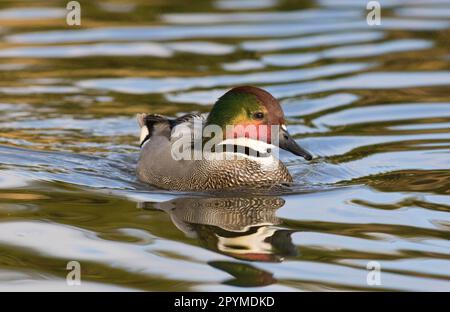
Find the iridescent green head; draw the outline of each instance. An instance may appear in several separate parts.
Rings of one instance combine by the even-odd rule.
[[[271,94],[264,90],[253,86],[241,86],[230,90],[217,100],[210,113],[207,120],[207,125],[217,125],[221,127],[225,137],[229,138],[230,134],[229,127],[242,126],[246,127],[251,125],[256,127],[257,131],[256,139],[270,143],[270,137],[272,126],[279,126],[279,147],[289,151],[308,160],[312,159],[311,155],[297,144],[287,131],[285,116],[279,103]],[[231,135],[235,137],[243,135],[234,131]]]

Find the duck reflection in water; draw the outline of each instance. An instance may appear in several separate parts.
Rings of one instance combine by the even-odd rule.
[[[293,231],[280,227],[282,221],[276,217],[276,211],[286,203],[282,198],[276,197],[260,196],[262,197],[224,197],[206,198],[198,197],[180,198],[160,203],[139,203],[140,208],[162,210],[169,214],[171,219],[175,226],[189,237],[199,239],[206,248],[242,260],[272,262],[281,262],[287,256],[296,256],[297,250],[290,238]]]

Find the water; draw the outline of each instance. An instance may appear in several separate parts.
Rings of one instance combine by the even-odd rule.
[[[131,1],[82,1],[82,27],[65,26],[65,1],[52,1],[51,7],[22,1],[0,2],[0,290],[77,290],[66,285],[67,263],[73,260],[81,263],[82,290],[260,290],[450,290],[450,62],[450,1],[391,0],[382,2],[382,25],[369,27],[365,20],[365,1],[246,1]],[[176,116],[190,111],[207,112],[215,99],[232,86],[250,84],[264,87],[280,99],[289,120],[289,130],[316,158],[310,164],[285,152],[281,157],[295,177],[295,186],[277,193],[177,193],[159,190],[136,181],[134,170],[138,153],[138,128],[133,116],[142,111]],[[376,261],[382,266],[381,285],[372,287],[366,283],[369,261]]]

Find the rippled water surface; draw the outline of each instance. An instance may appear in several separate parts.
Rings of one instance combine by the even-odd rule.
[[[82,26],[69,27],[65,23],[66,1],[2,1],[0,6],[0,290],[74,290],[66,285],[66,264],[73,259],[81,263],[82,288],[86,290],[255,290],[259,291],[330,290],[450,290],[450,0],[382,0],[382,25],[367,26],[365,0],[292,1],[288,0],[142,1],[82,1]],[[190,111],[207,112],[217,97],[231,87],[246,84],[263,87],[280,99],[289,121],[289,131],[316,157],[310,164],[288,153],[281,156],[295,178],[296,186],[276,195],[236,193],[206,194],[178,193],[158,190],[137,181],[134,172],[138,151],[138,128],[133,116],[142,111],[176,116]],[[382,286],[367,285],[368,261],[380,262]]]

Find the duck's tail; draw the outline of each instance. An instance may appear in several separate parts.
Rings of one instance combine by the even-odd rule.
[[[136,118],[141,129],[140,138],[140,145],[141,147],[150,139],[154,136],[164,136],[170,139],[171,127],[171,120],[161,115],[155,114],[151,114],[141,113],[136,115]]]

